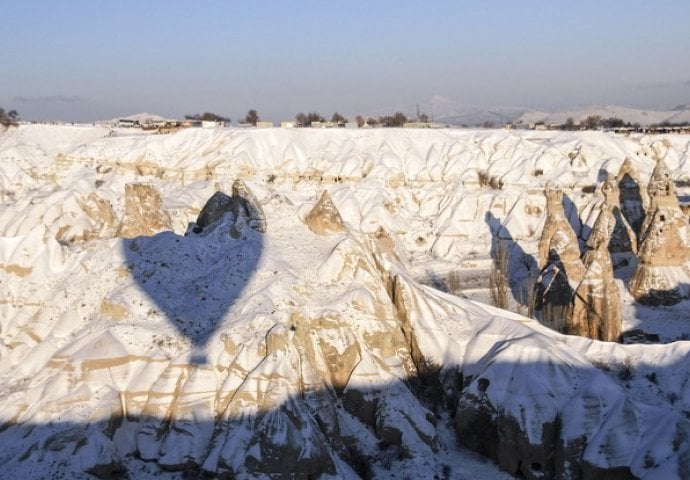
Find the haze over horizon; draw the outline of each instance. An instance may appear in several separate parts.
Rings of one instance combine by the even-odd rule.
[[[335,4],[310,0],[298,2],[204,2],[201,7],[183,1],[59,2],[32,0],[3,5],[4,43],[0,53],[0,107],[17,110],[27,120],[95,121],[146,111],[173,118],[206,110],[239,119],[251,108],[256,108],[263,119],[278,120],[292,117],[299,111],[317,111],[327,117],[335,111],[345,114],[365,113],[426,102],[436,95],[462,103],[487,107],[508,106],[549,109],[596,104],[614,104],[653,109],[668,109],[690,102],[690,36],[686,34],[690,3],[678,0],[613,2],[511,2],[507,1],[465,2],[442,0],[432,2],[352,1]]]

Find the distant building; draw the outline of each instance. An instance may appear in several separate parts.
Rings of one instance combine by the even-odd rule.
[[[125,119],[119,119],[118,121],[118,125],[119,127],[130,128],[137,128],[141,126],[139,120]]]
[[[294,128],[298,126],[298,125],[296,122],[292,121],[281,121],[280,123],[280,127],[283,128]]]
[[[335,122],[327,121],[322,122],[320,121],[314,121],[312,122],[311,123],[311,127],[314,128],[335,128],[339,126],[339,124]]]
[[[274,126],[273,122],[269,121],[257,121],[256,123],[256,127],[259,128],[273,128]]]

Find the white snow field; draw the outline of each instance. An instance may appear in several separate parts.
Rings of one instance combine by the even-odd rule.
[[[645,182],[660,157],[671,170],[682,203],[690,201],[690,136],[621,136],[600,132],[520,132],[496,130],[280,130],[187,129],[171,135],[147,135],[103,127],[24,125],[0,133],[0,476],[8,478],[262,478],[513,478],[690,478],[690,300],[668,307],[641,307],[625,291],[632,266],[615,271],[624,307],[624,331],[636,329],[659,336],[658,344],[620,344],[561,335],[524,316],[522,286],[535,269],[537,244],[545,217],[544,183],[554,179],[565,189],[569,219],[582,239],[593,225],[602,180],[629,158]],[[267,230],[254,229],[246,213],[230,212],[208,227],[188,228],[217,189],[231,195],[233,181],[241,179],[264,212]],[[510,247],[512,312],[486,305],[490,252],[500,240]],[[343,221],[337,228],[317,233],[305,221],[325,190]]]

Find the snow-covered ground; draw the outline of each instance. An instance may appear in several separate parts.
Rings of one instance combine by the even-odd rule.
[[[26,125],[0,133],[0,255],[0,462],[7,471],[27,477],[105,475],[125,468],[135,478],[164,475],[179,479],[185,469],[242,475],[288,472],[350,478],[368,469],[378,478],[506,478],[494,463],[459,446],[453,430],[468,431],[475,427],[462,424],[478,399],[519,426],[503,435],[507,444],[545,445],[554,423],[566,456],[575,454],[586,468],[629,468],[636,477],[682,478],[690,472],[689,374],[690,300],[671,307],[642,307],[625,290],[633,265],[616,271],[624,308],[624,331],[638,328],[659,336],[659,343],[626,345],[562,336],[521,315],[475,302],[488,299],[488,273],[495,241],[508,242],[517,281],[534,274],[536,246],[545,218],[544,184],[552,179],[564,186],[569,218],[577,234],[584,237],[593,224],[603,179],[629,157],[642,179],[648,179],[658,157],[663,158],[678,184],[681,201],[690,199],[690,136],[618,136],[601,132],[527,132],[448,130],[186,130],[170,135],[143,135],[110,128]],[[197,235],[187,229],[216,190],[229,193],[236,178],[245,182],[266,214],[267,232],[248,228],[237,215]],[[316,235],[304,222],[324,190],[328,192],[346,228],[329,235]],[[542,453],[528,449],[505,454],[501,467],[537,478],[550,468],[536,460]],[[144,184],[160,196],[161,204],[126,196],[131,184]],[[425,376],[425,364],[439,369],[441,387]],[[526,314],[517,285],[511,309]],[[492,446],[466,440],[488,456]],[[126,239],[127,227],[142,230]],[[139,200],[143,213],[129,209]]]

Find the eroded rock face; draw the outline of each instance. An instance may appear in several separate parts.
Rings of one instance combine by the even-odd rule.
[[[14,445],[22,437],[27,453],[11,447],[0,453],[0,460],[21,458],[14,466],[20,469],[23,461],[42,464],[44,458],[101,475],[114,475],[129,462],[144,462],[163,472],[195,471],[221,478],[250,478],[266,475],[276,478],[308,478],[329,475],[340,478],[357,478],[348,464],[357,456],[390,449],[396,456],[413,457],[430,456],[440,446],[434,416],[422,403],[406,380],[416,374],[408,339],[399,324],[396,307],[371,252],[348,236],[323,249],[326,259],[311,275],[290,276],[289,260],[268,260],[256,266],[254,290],[260,293],[240,301],[217,325],[209,338],[207,362],[195,363],[177,349],[183,337],[165,342],[145,341],[135,351],[123,330],[115,327],[98,335],[88,335],[50,360],[43,372],[57,384],[76,382],[76,395],[66,399],[61,389],[54,389],[27,409],[31,395],[5,406],[6,418],[14,419],[0,428],[0,443]],[[214,240],[213,272],[226,285],[243,281],[244,271],[230,253],[246,255],[247,245],[226,236],[223,229],[235,223],[231,213],[209,208],[201,218],[201,238],[186,238],[169,233],[156,236],[158,250],[175,256],[175,260],[130,257],[130,263],[161,266],[172,275],[189,277],[171,296],[208,282],[209,266],[195,267],[204,254],[203,241]],[[40,420],[58,412],[68,414],[85,410],[109,421],[93,422],[91,434],[74,437],[84,419],[45,427]],[[130,285],[122,295],[113,292],[111,302],[120,301],[132,317],[145,298],[140,285]],[[142,336],[166,330],[166,319],[157,323],[153,312],[147,327],[136,331]],[[44,455],[44,439],[48,427],[54,439],[51,456]],[[212,298],[206,293],[196,303],[197,319]],[[227,196],[214,195],[220,206],[244,204]],[[270,300],[285,310],[265,304],[265,291],[271,291]],[[155,272],[146,281],[157,284]],[[363,434],[372,440],[362,447]],[[213,220],[215,211],[220,211],[220,222]],[[115,381],[117,389],[103,387]],[[276,275],[284,276],[276,288]],[[240,207],[240,219],[247,218]],[[79,370],[78,381],[71,376]]]
[[[308,214],[305,218],[305,222],[311,231],[319,235],[328,235],[347,231],[340,214],[327,191],[324,190],[318,202]]]
[[[265,216],[259,202],[243,181],[237,179],[232,186],[232,197],[220,191],[215,192],[203,207],[196,221],[189,224],[187,231],[196,234],[208,234],[221,219],[226,214],[232,215],[234,224],[243,223],[255,230],[262,233],[266,232],[267,225]],[[239,229],[231,229],[230,235],[239,235]]]
[[[639,435],[643,422],[638,422],[633,412],[633,405],[625,397],[625,392],[620,388],[599,390],[602,373],[594,369],[574,365],[563,371],[556,352],[547,353],[534,343],[519,341],[495,347],[480,359],[473,375],[459,394],[455,416],[455,426],[460,443],[493,459],[507,472],[531,480],[544,479],[619,478],[630,479],[635,478],[630,471],[631,451],[624,438]],[[527,372],[532,381],[520,381],[521,372]],[[547,385],[539,380],[546,376],[555,379]]]
[[[581,277],[583,269],[580,259],[579,246],[576,235],[566,218],[563,207],[563,190],[556,184],[550,183],[545,187],[544,194],[547,200],[547,215],[538,248],[539,254],[539,267],[543,268],[553,261],[560,260],[566,268],[566,274],[570,281],[577,282]]]
[[[153,186],[144,184],[127,184],[125,187],[125,213],[117,232],[117,237],[130,238],[152,235],[162,230],[171,230],[171,220],[169,215],[163,206],[162,200],[160,194]]]
[[[610,235],[613,231],[611,220],[615,217],[608,205],[604,205],[587,244],[588,248],[583,258],[585,272],[582,280],[575,291],[567,329],[568,333],[606,341],[616,341],[620,333],[622,322],[622,313],[619,294],[614,280],[612,263],[608,249]]]
[[[551,183],[546,186],[544,191],[547,201],[547,216],[539,243],[539,264],[541,272],[537,287],[537,308],[541,309],[542,322],[558,331],[564,331],[572,297],[584,274],[584,267],[580,259],[579,244],[575,233],[565,216],[562,202],[563,198],[563,191],[558,185]]]
[[[674,185],[668,169],[663,160],[658,160],[649,183],[648,191],[650,199],[650,207],[647,212],[639,250],[639,264],[630,282],[630,292],[638,301],[655,305],[676,303],[690,296],[690,229],[688,225],[688,219],[681,209],[674,190]]]
[[[607,223],[604,228],[603,224],[599,231],[605,232],[607,237],[606,241],[608,250],[613,254],[618,253],[637,252],[637,237],[634,230],[627,220],[620,207],[620,193],[617,181],[614,177],[609,176],[602,186],[602,192],[605,197],[605,204],[606,208],[602,207],[597,222]],[[588,245],[589,248],[595,248],[592,246]],[[593,230],[597,230],[596,225]],[[598,238],[595,242],[599,242]]]
[[[638,173],[629,158],[626,158],[620,168],[616,178],[618,184],[619,194],[619,201],[622,213],[636,235],[640,235],[645,217],[645,213],[648,203],[648,199],[646,191],[643,187]]]
[[[250,219],[249,226],[255,230],[263,233],[266,232],[267,226],[266,218],[263,210],[258,200],[254,194],[242,179],[236,179],[232,186],[232,195],[235,196],[244,198],[247,202],[247,207]]]

